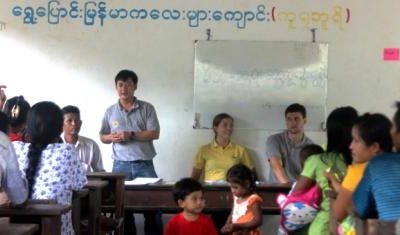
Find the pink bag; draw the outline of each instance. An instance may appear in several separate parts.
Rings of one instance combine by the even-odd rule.
[[[287,232],[294,231],[299,229],[312,222],[316,216],[319,210],[319,206],[321,202],[322,196],[321,190],[319,186],[315,185],[306,192],[298,192],[291,194],[287,195],[283,194],[279,194],[277,198],[277,202],[281,210],[281,223],[280,221],[281,228]]]

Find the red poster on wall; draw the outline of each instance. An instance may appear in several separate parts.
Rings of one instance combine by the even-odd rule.
[[[400,58],[400,54],[399,56],[400,50],[399,48],[384,48],[383,53],[383,59],[386,61],[398,61]]]

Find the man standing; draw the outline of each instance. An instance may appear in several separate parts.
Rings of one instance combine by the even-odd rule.
[[[64,143],[68,143],[74,145],[78,152],[81,161],[84,165],[87,172],[105,172],[102,162],[102,156],[98,144],[93,140],[89,138],[79,135],[82,124],[80,116],[80,111],[78,107],[69,105],[62,108],[63,116],[63,132],[61,138]]]
[[[134,94],[137,88],[138,78],[134,72],[129,70],[122,70],[115,76],[115,84],[117,93],[119,97],[118,102],[107,109],[103,118],[100,134],[101,141],[107,144],[112,143],[113,172],[120,172],[129,174],[125,180],[132,180],[138,177],[157,177],[152,159],[157,155],[152,141],[159,138],[160,127],[154,107],[149,103],[137,99]],[[145,235],[162,235],[162,226],[161,213],[156,213],[149,212],[144,213],[145,219]],[[132,212],[127,212],[125,216],[124,226],[125,234],[136,234],[136,229]]]
[[[271,168],[270,174],[271,176],[271,180],[277,183],[288,183],[296,181],[301,172],[300,155],[299,157],[300,151],[304,146],[314,143],[304,134],[304,126],[306,123],[306,110],[304,106],[297,103],[295,103],[288,106],[285,111],[285,117],[287,129],[283,132],[272,135],[267,139],[266,146],[267,157]]]

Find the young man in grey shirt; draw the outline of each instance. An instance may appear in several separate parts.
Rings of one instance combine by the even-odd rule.
[[[115,85],[117,93],[119,97],[118,102],[107,109],[103,118],[100,136],[102,142],[108,144],[112,143],[113,172],[118,172],[127,173],[127,180],[132,180],[138,177],[157,177],[153,163],[153,158],[157,155],[152,141],[159,138],[160,127],[154,107],[149,103],[138,99],[133,95],[137,88],[138,78],[134,72],[129,70],[122,70],[115,76]],[[145,235],[162,234],[162,226],[161,213],[147,212],[144,213],[145,219]],[[125,234],[136,234],[134,219],[132,212],[125,212],[125,218],[124,225]]]
[[[306,110],[304,106],[297,103],[295,103],[288,106],[285,111],[285,117],[287,130],[270,136],[267,140],[266,145],[266,150],[268,161],[270,164],[270,180],[277,183],[290,183],[296,181],[301,172],[300,155],[299,157],[300,151],[304,146],[314,143],[304,133],[304,126],[306,123]]]

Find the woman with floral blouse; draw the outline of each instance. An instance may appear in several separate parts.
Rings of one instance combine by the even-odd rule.
[[[81,189],[87,182],[86,172],[79,159],[78,154],[73,145],[60,143],[60,135],[62,131],[63,117],[61,110],[57,105],[51,102],[39,102],[32,107],[28,114],[26,128],[26,139],[28,143],[18,142],[13,143],[15,148],[20,168],[26,175],[28,181],[29,197],[33,199],[52,199],[61,205],[71,205],[73,191]],[[63,235],[70,235],[74,234],[71,217],[71,212],[62,215],[61,231]]]

